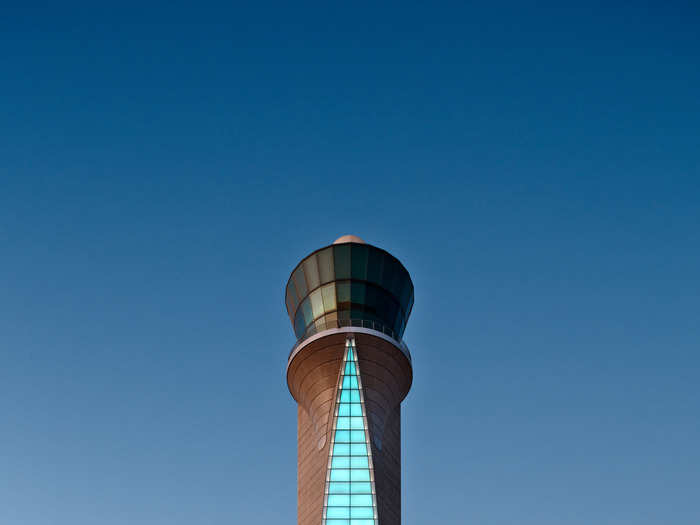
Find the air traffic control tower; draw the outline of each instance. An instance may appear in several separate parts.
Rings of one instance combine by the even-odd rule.
[[[395,257],[381,249],[367,244],[357,236],[342,236],[331,245],[311,253],[298,264],[290,276],[286,289],[286,306],[297,340],[289,356],[287,367],[287,381],[290,392],[298,404],[298,525],[401,525],[401,519],[401,403],[409,391],[412,381],[412,359],[402,337],[414,301],[414,289],[409,273]]]

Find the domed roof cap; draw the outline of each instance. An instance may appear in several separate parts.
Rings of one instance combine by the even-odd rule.
[[[354,243],[362,244],[366,244],[364,240],[363,240],[359,237],[355,235],[343,235],[334,241],[333,244]]]

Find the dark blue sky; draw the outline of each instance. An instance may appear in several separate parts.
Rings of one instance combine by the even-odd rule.
[[[285,385],[284,366],[293,338],[282,297],[286,279],[299,258],[349,232],[398,256],[413,275],[417,299],[405,336],[414,356],[415,381],[404,407],[404,524],[517,525],[696,525],[700,520],[700,355],[700,231],[700,10],[691,2],[662,2],[528,5],[263,3],[249,6],[142,2],[3,9],[0,21],[0,523],[11,525],[95,525],[288,524],[296,522],[296,409]]]

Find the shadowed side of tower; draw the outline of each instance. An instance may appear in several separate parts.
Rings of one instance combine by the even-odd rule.
[[[413,286],[407,271],[393,256],[352,236],[344,236],[332,245],[312,253],[297,266],[289,280],[286,297],[287,306],[298,340],[290,355],[287,367],[288,386],[298,405],[298,525],[397,525],[401,523],[401,486],[400,405],[411,387],[412,371],[410,354],[401,337],[413,303]]]

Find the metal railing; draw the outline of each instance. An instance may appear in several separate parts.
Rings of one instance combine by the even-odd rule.
[[[408,358],[411,362],[411,356],[407,346],[398,336],[395,331],[382,323],[377,321],[358,319],[338,319],[336,320],[319,320],[309,326],[304,333],[293,346],[289,354],[289,358],[294,353],[295,349],[309,337],[326,330],[350,327],[366,328],[380,332],[394,340],[402,351]]]

